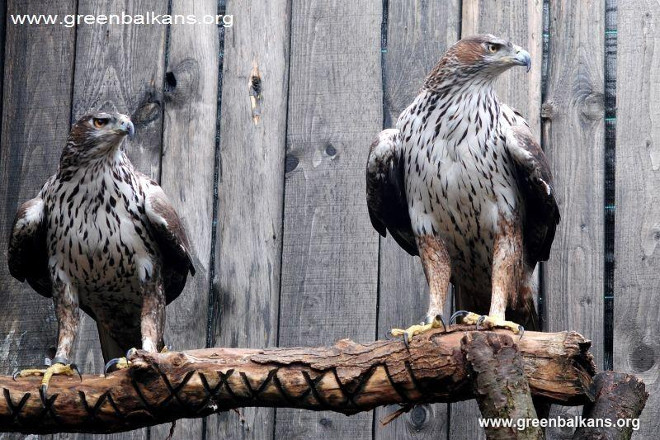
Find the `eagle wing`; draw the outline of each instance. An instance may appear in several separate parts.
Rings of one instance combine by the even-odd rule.
[[[195,275],[195,270],[191,255],[189,241],[181,221],[166,195],[158,184],[143,176],[147,181],[145,193],[145,213],[150,223],[153,234],[163,257],[163,266],[161,270],[163,278],[167,305],[179,296],[185,285],[188,274]]]
[[[525,252],[528,262],[534,265],[539,261],[546,261],[549,257],[551,247],[560,218],[559,208],[554,196],[553,180],[549,164],[542,149],[534,139],[527,124],[518,112],[514,111],[515,115],[511,124],[512,136],[507,139],[507,148],[513,161],[517,176],[518,186],[522,192],[525,208],[525,216],[523,226]]]
[[[52,297],[52,286],[48,268],[48,256],[47,249],[45,204],[40,192],[38,196],[22,204],[17,213],[12,226],[8,249],[8,263],[10,274],[21,282],[27,281],[32,288],[44,297]]]
[[[388,129],[381,132],[371,145],[366,170],[366,190],[367,204],[372,225],[384,238],[388,230],[398,244],[411,255],[419,255],[411,223],[405,190],[404,169],[404,160],[398,129]]]

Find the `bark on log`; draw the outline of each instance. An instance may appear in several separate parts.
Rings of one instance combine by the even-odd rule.
[[[0,377],[3,395],[0,399],[0,431],[15,431],[27,433],[80,432],[100,433],[119,432],[172,421],[179,418],[201,417],[215,412],[251,406],[290,407],[314,410],[329,410],[349,414],[372,409],[377,406],[400,403],[450,402],[474,398],[467,361],[461,351],[461,338],[470,327],[455,326],[447,333],[438,330],[414,337],[408,350],[400,340],[393,340],[362,344],[343,339],[331,347],[254,349],[215,348],[158,354],[138,353],[129,369],[104,376],[85,375],[81,383],[78,378],[52,377],[47,400],[39,396],[39,378],[21,378],[15,381],[8,377]],[[564,405],[578,405],[593,401],[592,380],[594,365],[589,349],[590,342],[575,332],[549,333],[526,332],[523,339],[517,342],[526,376],[533,394]]]
[[[577,429],[573,437],[574,440],[629,440],[633,432],[633,425],[617,427],[616,424],[618,420],[628,419],[630,423],[634,419],[638,419],[645,405],[648,395],[643,382],[635,377],[627,374],[608,371],[597,374],[594,378],[595,398],[595,403],[584,405],[583,417],[596,421],[610,420],[616,426],[605,426],[599,427],[596,423],[591,427],[581,427]]]
[[[529,386],[524,374],[523,362],[511,337],[505,334],[471,332],[464,337],[461,342],[463,351],[473,374],[473,390],[483,418],[510,420],[514,420],[514,426],[493,426],[485,427],[486,437],[490,440],[540,440],[544,438],[542,430],[538,427],[523,425],[525,429],[519,429],[515,423],[519,420],[531,420],[537,418]]]

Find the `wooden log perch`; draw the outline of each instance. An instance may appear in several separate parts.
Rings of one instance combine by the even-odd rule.
[[[473,390],[483,418],[498,418],[516,421],[522,419],[529,420],[537,418],[528,382],[524,374],[524,364],[511,337],[505,334],[470,332],[462,340],[462,349],[473,373]],[[527,426],[523,429],[519,429],[515,426],[490,426],[485,428],[486,435],[489,440],[539,440],[544,438],[543,433],[540,427]]]
[[[285,407],[335,411],[349,415],[382,405],[456,401],[474,398],[470,368],[461,349],[461,340],[470,327],[455,326],[448,332],[434,331],[415,337],[408,350],[400,340],[379,341],[363,345],[344,339],[330,347],[253,349],[215,348],[157,354],[139,352],[132,360],[131,368],[105,376],[84,375],[83,380],[69,377],[52,377],[46,400],[39,395],[39,378],[22,378],[0,377],[0,431],[16,431],[26,433],[80,432],[105,433],[124,431],[185,418],[202,417],[215,412],[250,406]],[[549,333],[526,332],[523,339],[516,342],[525,376],[532,395],[565,405],[578,405],[593,401],[592,379],[595,369],[589,349],[590,342],[575,332]]]
[[[612,426],[600,426],[597,422],[590,427],[581,427],[577,429],[572,439],[577,440],[626,440],[631,438],[634,426],[630,423],[625,425],[617,426],[617,421],[630,422],[634,419],[638,419],[649,395],[642,381],[631,375],[608,371],[597,374],[594,379],[595,397],[595,402],[585,405],[583,416],[588,419],[602,423],[606,420],[612,421]]]

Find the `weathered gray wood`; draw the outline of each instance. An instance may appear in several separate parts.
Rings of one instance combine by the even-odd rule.
[[[161,162],[161,185],[184,222],[193,251],[196,270],[195,278],[189,278],[186,287],[177,300],[168,306],[165,334],[166,344],[176,350],[183,350],[204,347],[206,343],[209,297],[209,278],[213,214],[218,75],[218,32],[216,24],[170,25],[169,32],[165,87],[164,93],[163,152]],[[185,16],[194,15],[200,19],[205,15],[215,15],[217,10],[217,0],[174,0],[171,4],[171,14]],[[186,419],[177,421],[173,438],[200,439],[203,427],[201,419]],[[166,439],[172,425],[166,424],[151,428],[151,438]]]
[[[462,24],[461,31],[462,37],[478,34],[489,33],[499,36],[521,46],[531,54],[532,66],[528,73],[522,68],[512,69],[501,76],[498,80],[496,87],[498,95],[503,102],[519,110],[528,122],[536,139],[540,141],[541,85],[542,45],[542,0],[523,2],[516,0],[462,0]],[[449,438],[485,438],[484,430],[478,426],[479,409],[475,400],[451,404]]]
[[[330,4],[324,1],[297,0],[292,2],[290,77],[287,140],[287,171],[285,185],[284,231],[279,343],[283,346],[329,343],[344,336],[363,341],[373,340],[376,333],[376,313],[378,258],[378,238],[369,221],[366,208],[364,170],[370,141],[382,126],[382,87],[380,61],[380,26],[382,18],[381,1],[343,1]],[[317,439],[337,438],[372,439],[372,415],[358,415],[350,419],[325,412],[314,413],[278,409],[276,419],[276,438],[294,438]]]
[[[32,290],[27,283],[22,285],[9,275],[7,263],[7,241],[15,213],[20,204],[36,195],[47,178],[57,170],[61,149],[68,136],[74,59],[75,29],[58,26],[22,26],[10,24],[6,27],[3,104],[0,150],[0,243],[0,302],[3,306],[0,315],[0,372],[9,373],[18,368],[41,366],[50,349],[55,346],[57,329],[51,299],[43,298]],[[41,6],[41,14],[65,14],[74,12],[76,1],[70,0]],[[25,13],[31,10],[31,0],[7,2],[7,14]],[[0,434],[3,440],[24,438],[16,434]]]
[[[658,311],[660,307],[660,251],[657,247],[660,237],[660,197],[660,115],[657,110],[660,92],[656,86],[660,78],[659,30],[660,4],[650,1],[620,2],[618,11],[617,88],[616,202],[614,325],[614,368],[619,371],[632,373],[645,382],[650,395],[640,421],[640,428],[635,438],[656,438],[660,425],[660,382],[658,376],[660,361],[660,341],[656,330],[660,322]]]
[[[130,115],[136,127],[136,137],[125,144],[127,154],[137,169],[156,180],[160,179],[160,162],[162,138],[163,103],[162,90],[164,75],[166,27],[153,25],[94,24],[78,26],[77,31],[75,73],[72,108],[72,117],[74,121],[87,112],[100,109],[109,109]],[[81,323],[81,329],[74,351],[74,359],[85,372],[103,372],[103,363],[95,322],[85,315]],[[150,10],[159,15],[167,13],[167,3],[157,0],[145,0],[138,2],[109,2],[102,0],[86,0],[79,3],[78,14],[143,14]],[[144,428],[116,438],[145,438],[148,432]]]
[[[412,101],[420,89],[425,77],[450,45],[458,39],[460,16],[460,3],[456,0],[445,2],[429,2],[417,0],[388,1],[387,22],[387,44],[383,51],[384,128],[394,127],[398,116]],[[410,256],[398,246],[390,236],[380,240],[380,262],[378,328],[378,337],[383,338],[391,328],[411,325],[424,319],[429,299],[428,288],[419,259]],[[447,426],[447,404],[436,404],[419,406],[383,427],[379,422],[398,408],[380,408],[375,411],[376,419],[374,437],[381,440],[413,438],[418,439],[437,439],[446,438]]]
[[[551,164],[555,179],[555,191],[562,218],[557,231],[550,260],[544,265],[545,321],[549,331],[572,329],[587,335],[593,340],[593,352],[598,366],[603,363],[604,326],[603,322],[604,298],[604,109],[604,0],[577,3],[564,0],[550,3],[550,50],[548,57],[547,93],[543,108],[543,145]],[[573,429],[551,429],[547,431],[548,438],[570,438]],[[580,409],[552,408],[551,417],[562,415],[568,417],[579,414]]]
[[[7,240],[15,213],[20,204],[36,195],[47,178],[56,171],[60,153],[68,135],[75,34],[71,29],[53,26],[36,27],[9,25],[6,35],[6,57],[1,141],[0,148],[0,213],[0,300],[3,305],[0,332],[4,337],[0,350],[1,368],[5,373],[19,367],[42,365],[49,348],[55,346],[56,328],[51,300],[39,296],[26,284],[22,285],[10,276],[7,266]],[[74,0],[44,7],[43,13],[64,14],[76,9]],[[29,11],[29,1],[10,1],[6,8],[9,14]]]
[[[263,2],[240,0],[228,2],[226,14],[235,16],[238,23],[225,33],[220,136],[221,169],[218,190],[218,220],[215,287],[218,301],[213,308],[218,312],[214,334],[215,345],[224,346],[273,346],[277,344],[278,312],[281,258],[284,169],[288,78],[289,10],[287,0]],[[242,409],[240,416],[232,411],[212,416],[208,419],[207,438],[269,439],[273,437],[274,410],[267,408]]]
[[[555,192],[562,216],[550,259],[544,266],[544,282],[548,330],[552,331],[570,329],[586,334],[593,340],[594,356],[598,365],[602,364],[603,318],[603,174],[604,162],[603,135],[604,3],[600,0],[586,3],[579,3],[565,1],[553,2],[550,9],[550,46],[547,94],[543,107],[543,143],[555,176]]]

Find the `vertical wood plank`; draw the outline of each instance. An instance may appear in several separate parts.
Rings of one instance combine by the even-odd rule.
[[[177,300],[170,304],[167,310],[165,337],[166,344],[176,350],[180,350],[204,347],[206,343],[213,212],[218,78],[218,30],[216,24],[203,24],[170,25],[164,95],[163,148],[161,163],[161,185],[182,219],[192,246],[197,275],[188,278],[186,287]],[[208,16],[215,16],[217,11],[217,0],[173,0],[171,4],[171,15],[196,16],[199,21]],[[174,438],[200,439],[202,435],[202,419],[185,419],[177,422],[174,433]],[[167,438],[170,431],[170,423],[151,428],[151,438]]]
[[[546,331],[576,330],[593,340],[592,351],[598,365],[602,365],[604,337],[604,138],[604,0],[592,0],[581,2],[562,1],[550,1],[548,70],[545,99],[543,106],[543,145],[551,165],[555,179],[555,192],[562,218],[557,231],[550,258],[543,268]],[[571,438],[573,429],[552,429],[547,432],[548,438]],[[570,409],[554,406],[550,416],[572,416],[579,413],[579,408]]]
[[[125,151],[137,169],[156,180],[160,180],[160,161],[162,141],[163,100],[162,89],[164,78],[166,26],[155,25],[109,24],[81,25],[77,27],[75,74],[72,117],[74,121],[87,112],[100,109],[108,109],[131,115],[136,128],[136,137],[125,142]],[[167,3],[159,0],[150,0],[109,2],[102,0],[79,0],[78,14],[105,15],[125,13],[131,15],[148,13],[167,14]],[[81,330],[74,349],[75,362],[87,373],[102,372],[104,367],[95,322],[85,315],[81,323]],[[147,438],[147,428],[107,437],[118,438]],[[78,435],[79,439],[92,437],[88,435]]]
[[[541,87],[541,70],[543,54],[542,43],[542,29],[543,7],[542,0],[532,0],[524,3],[516,0],[463,0],[462,5],[463,20],[461,29],[462,37],[485,33],[490,33],[508,40],[526,49],[531,54],[532,64],[530,72],[520,68],[514,68],[502,75],[498,80],[496,90],[501,101],[520,111],[528,122],[536,139],[540,141]],[[477,425],[480,414],[476,401],[472,400],[451,404],[449,438],[485,438],[484,430]]]
[[[448,2],[429,2],[417,0],[388,1],[387,22],[387,44],[383,49],[384,127],[393,127],[399,115],[412,101],[419,91],[426,76],[451,44],[458,39],[460,16],[460,2],[456,0]],[[411,325],[422,320],[428,307],[429,293],[419,258],[408,256],[389,235],[386,239],[380,239],[380,274],[379,285],[378,338],[384,338],[391,328]],[[419,406],[384,427],[380,425],[380,420],[397,409],[396,407],[380,408],[375,411],[374,437],[381,440],[414,438],[419,439],[446,439],[448,417],[446,404]]]
[[[656,246],[660,241],[660,171],[660,114],[658,110],[660,71],[660,7],[656,1],[619,2],[618,17],[617,82],[616,191],[614,317],[614,370],[635,374],[646,383],[649,398],[640,419],[640,428],[635,438],[656,438],[660,425],[660,343],[656,330],[660,324],[660,298],[658,294],[660,287],[660,252]]]
[[[65,143],[69,129],[75,36],[74,29],[58,26],[23,26],[8,24],[6,31],[6,54],[0,158],[0,259],[0,301],[3,305],[0,322],[2,341],[0,345],[0,366],[3,374],[11,373],[16,368],[42,365],[49,348],[55,347],[56,325],[51,299],[42,298],[26,284],[21,284],[9,275],[7,263],[7,242],[14,216],[19,205],[37,194],[46,180],[56,172],[62,147]],[[64,14],[75,12],[75,0],[42,6],[40,13]],[[8,2],[7,14],[20,14],[33,11],[30,0]]]
[[[69,129],[74,60],[75,30],[61,26],[24,26],[9,24],[4,28],[4,14],[3,10],[4,48],[5,59],[3,84],[2,121],[0,148],[0,302],[3,306],[0,315],[0,371],[6,375],[18,368],[41,366],[45,358],[56,344],[57,328],[51,299],[43,298],[31,289],[27,283],[21,284],[9,274],[7,263],[7,242],[15,213],[21,203],[35,196],[49,176],[56,172],[62,147],[66,141]],[[66,14],[75,12],[76,0],[70,0],[40,6],[40,14]],[[7,1],[6,14],[34,13],[34,2],[27,0]],[[24,438],[19,434],[0,433],[2,440]]]
[[[293,0],[292,6],[290,76],[285,197],[280,333],[279,341],[282,346],[328,344],[345,336],[360,341],[373,340],[376,330],[377,275],[378,269],[378,238],[369,221],[366,208],[364,170],[370,141],[382,126],[382,91],[380,49],[381,1],[337,1],[332,3],[316,0]],[[363,414],[350,417],[325,412],[315,413],[293,410],[277,410],[276,437],[282,439],[319,439],[333,438],[372,439],[372,414]]]
[[[215,344],[219,346],[263,347],[276,345],[277,337],[282,235],[282,222],[288,78],[289,36],[289,2],[285,0],[262,2],[238,0],[228,2],[226,13],[235,16],[236,24],[225,33],[220,136],[221,174],[218,190],[218,236],[216,256],[216,285],[218,301],[214,308],[219,311],[214,332]],[[206,438],[233,438],[263,440],[273,437],[274,410],[266,408],[246,408],[241,410],[241,418],[235,412],[225,412],[209,418]]]

